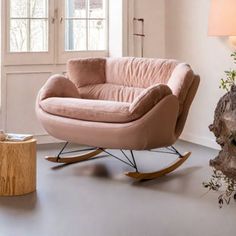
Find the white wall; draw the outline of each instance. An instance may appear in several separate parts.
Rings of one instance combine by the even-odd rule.
[[[157,57],[161,58],[165,57],[165,0],[134,0],[134,17],[139,18],[144,18],[145,22],[145,29],[144,50],[144,57]],[[137,56],[141,56],[140,49],[140,38],[135,37],[134,44],[134,51],[133,55]]]
[[[219,99],[224,93],[219,87],[219,80],[224,77],[224,70],[234,67],[230,57],[232,51],[227,43],[226,39],[222,39],[214,37],[209,37],[207,34],[210,0],[197,0],[193,1],[185,0],[166,0],[166,58],[175,58],[187,62],[193,67],[194,71],[201,76],[201,82],[199,90],[189,115],[187,123],[182,136],[183,139],[211,147],[217,147],[214,136],[209,132],[208,127],[213,120],[214,110]]]
[[[33,65],[29,66],[21,66],[19,69],[19,66],[3,66],[2,80],[3,84],[2,89],[3,97],[1,107],[1,116],[3,123],[2,127],[6,132],[13,133],[29,133],[34,135],[38,139],[38,143],[48,143],[57,141],[57,140],[47,135],[46,131],[42,127],[38,121],[35,112],[35,107],[36,97],[39,90],[51,75],[57,73],[61,73],[65,72],[65,66],[63,65],[52,66],[52,65]]]
[[[109,3],[109,56],[112,57],[117,57],[128,56],[129,54],[128,43],[130,40],[129,30],[130,24],[129,25],[130,19],[133,15],[133,8],[134,0],[110,0]]]
[[[109,26],[116,26],[114,27],[108,27],[110,28],[109,33],[109,42],[110,40],[109,47],[109,56],[114,57],[118,57],[122,56],[123,50],[123,31],[122,33],[123,25],[122,17],[123,13],[123,4],[122,0],[118,0],[114,1],[114,0],[110,2],[109,7]]]

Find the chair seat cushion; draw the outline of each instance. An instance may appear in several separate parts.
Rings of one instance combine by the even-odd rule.
[[[106,83],[104,84],[98,84],[86,86],[79,88],[78,90],[81,98],[87,99],[106,100],[121,102],[125,102],[132,103],[135,99],[137,97],[141,94],[144,89],[142,88],[129,87],[120,85],[110,84]]]
[[[44,100],[40,101],[40,105],[43,110],[48,113],[55,115],[69,118],[74,119],[90,121],[102,122],[119,123],[123,123],[138,119],[141,115],[137,113],[132,113],[129,111],[130,103],[110,101],[98,100],[81,99],[73,98],[67,98],[51,97],[53,98],[48,98]]]

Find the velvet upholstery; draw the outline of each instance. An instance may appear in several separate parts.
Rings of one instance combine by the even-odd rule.
[[[109,58],[106,63],[106,82],[108,83],[121,85],[130,87],[147,88],[155,84],[159,83],[166,84],[168,81],[172,73],[178,62],[174,60],[154,59],[132,58]]]
[[[91,85],[79,88],[78,90],[81,97],[81,98],[90,99],[106,100],[122,102],[127,102],[132,103],[136,97],[140,95],[144,89],[142,88],[129,87],[120,85],[105,83],[106,84],[101,84]]]
[[[130,121],[138,118],[138,115],[134,116],[129,111],[129,103],[109,101],[99,100],[77,99],[69,98],[53,97],[44,100],[40,102],[40,105],[43,110],[53,115],[57,115],[63,117],[67,117],[73,119],[77,119],[91,121],[106,122],[110,122],[121,123]]]
[[[73,83],[63,75],[54,75],[50,77],[50,78],[43,87],[40,91],[40,100],[42,100],[46,99],[50,97],[68,97],[79,98],[79,94],[78,91]]]
[[[193,82],[194,78],[194,74],[189,65],[182,63],[178,65],[177,65],[173,71],[173,72],[167,84],[170,88],[172,90],[173,94],[177,96],[180,104],[180,113],[182,112],[184,103],[186,99],[186,97]]]
[[[45,111],[39,106],[39,102],[36,103],[36,109],[37,115],[48,133],[57,138],[63,140],[84,145],[114,149],[146,150],[171,145],[175,142],[176,138],[173,130],[175,130],[179,107],[177,98],[173,95],[169,95],[160,101],[154,108],[139,119],[125,123],[114,123],[90,121],[81,120],[68,118],[51,114]]]
[[[93,84],[98,84],[105,83],[105,66],[106,60],[101,58],[90,58],[86,59],[72,59],[68,61],[67,66],[68,76],[73,83],[75,84],[77,88]]]
[[[58,97],[54,97],[43,99],[40,103],[41,108],[51,114],[69,118],[73,119],[77,119],[90,121],[122,123],[129,122],[137,119],[141,117],[148,111],[152,109],[160,100],[166,96],[171,94],[171,91],[168,86],[162,85],[157,85],[144,90],[142,94],[135,99],[133,103],[100,100],[82,99],[72,98]]]
[[[39,119],[48,133],[55,137],[60,139],[85,145],[107,148],[132,149],[139,150],[162,147],[172,145],[180,135],[184,127],[190,107],[196,93],[199,84],[200,78],[194,74],[190,66],[186,64],[173,60],[134,58],[97,58],[93,59],[74,59],[69,61],[67,66],[68,72],[68,79],[62,76],[52,76],[40,91],[37,99],[36,110]]]
[[[133,102],[130,107],[130,112],[134,114],[138,114],[139,116],[137,117],[140,117],[149,111],[161,100],[166,96],[171,95],[172,93],[169,87],[163,84],[157,84],[159,85],[154,85],[149,87],[149,88],[143,90],[143,91]]]

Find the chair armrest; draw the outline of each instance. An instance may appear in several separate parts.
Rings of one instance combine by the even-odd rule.
[[[39,93],[39,100],[43,100],[48,98],[51,97],[64,97],[79,98],[79,94],[77,89],[76,87],[69,79],[62,75],[54,75],[50,77],[42,88]]]
[[[183,107],[188,93],[192,85],[194,78],[194,74],[191,68],[188,64],[182,63],[178,65],[177,65],[172,74],[167,84],[171,89],[173,94],[178,98],[180,104],[180,108],[179,113],[181,113],[184,107]]]
[[[150,110],[165,97],[172,94],[171,90],[167,85],[163,84],[157,84],[153,86],[151,86],[149,87],[142,92],[133,102],[130,106],[130,112],[136,114],[136,113],[140,114],[141,113],[142,115],[146,113]]]

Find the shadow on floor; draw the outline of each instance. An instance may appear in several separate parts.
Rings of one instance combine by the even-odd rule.
[[[110,173],[109,172],[108,168],[103,164],[93,164],[91,165],[86,165],[78,167],[74,169],[73,174],[80,176],[89,176],[93,177],[108,178],[110,179],[112,177]]]
[[[196,198],[200,198],[206,192],[201,183],[205,180],[203,179],[196,179],[191,177],[197,172],[204,168],[201,166],[192,166],[194,167],[189,167],[178,170],[168,175],[153,180],[147,181],[143,181],[135,182],[134,181],[133,186],[140,188],[145,188],[151,190],[160,191],[179,195],[192,197]],[[194,179],[195,181],[192,180]]]
[[[55,170],[59,170],[65,167],[67,167],[71,165],[75,165],[81,163],[89,162],[95,160],[104,158],[109,156],[107,155],[99,155],[101,156],[97,156],[87,160],[85,160],[78,162],[66,164],[60,164],[56,163],[56,166],[55,166],[50,169]]]
[[[0,207],[1,209],[5,208],[9,208],[13,209],[17,211],[18,210],[31,211],[35,209],[38,200],[37,196],[37,192],[33,192],[33,193],[25,195],[20,196],[4,197],[0,197]]]

